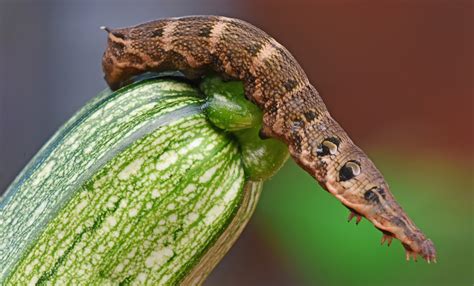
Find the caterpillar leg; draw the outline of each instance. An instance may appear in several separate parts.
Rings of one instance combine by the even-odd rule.
[[[354,217],[356,217],[356,225],[358,225],[362,219],[362,216],[359,214],[352,211],[351,211],[348,217],[348,222],[351,222]]]

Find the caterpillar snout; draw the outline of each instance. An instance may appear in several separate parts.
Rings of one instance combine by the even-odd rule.
[[[421,231],[410,221],[408,219],[406,215],[402,214],[398,216],[393,216],[387,219],[387,214],[368,217],[368,218],[383,234],[381,241],[382,246],[386,241],[389,247],[393,238],[399,239],[406,252],[406,260],[409,261],[411,257],[416,261],[418,254],[429,263],[434,262],[436,263],[436,251],[433,242],[425,237]]]
[[[348,222],[356,216],[356,225],[364,217],[374,224],[374,226],[382,232],[381,244],[387,243],[390,247],[393,238],[400,240],[406,252],[406,260],[413,258],[416,262],[418,254],[422,257],[429,263],[436,262],[436,251],[433,242],[425,237],[423,233],[416,227],[396,201],[385,183],[377,187],[372,187],[365,191],[358,192],[354,189],[352,193],[358,193],[357,197],[352,197],[347,196],[343,203],[350,211]]]
[[[422,243],[421,248],[421,254],[422,256],[428,263],[433,262],[437,263],[436,256],[436,250],[433,243],[430,239],[427,239]]]
[[[406,243],[402,243],[403,247],[405,248],[406,254],[406,260],[409,261],[411,256],[416,262],[417,260],[417,255],[419,255],[429,263],[433,262],[435,263],[437,262],[436,257],[436,251],[433,243],[430,239],[422,238],[424,239],[420,242],[415,240],[410,242],[410,244]]]

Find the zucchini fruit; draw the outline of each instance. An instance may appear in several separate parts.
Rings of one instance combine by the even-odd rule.
[[[10,186],[0,203],[0,285],[51,285],[60,284],[83,285],[136,285],[179,284],[194,285],[202,283],[207,276],[239,236],[253,212],[262,188],[262,179],[255,179],[248,173],[238,136],[214,126],[203,111],[206,101],[198,89],[179,81],[168,79],[154,79],[135,83],[114,93],[106,90],[93,99],[66,123],[45,145]],[[283,151],[281,163],[275,167],[275,172],[288,157]]]

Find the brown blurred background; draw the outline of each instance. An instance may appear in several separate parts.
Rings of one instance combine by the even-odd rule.
[[[400,169],[430,158],[429,164],[447,164],[465,173],[465,190],[448,190],[453,197],[461,193],[470,203],[470,226],[472,230],[473,102],[473,1],[463,1],[328,1],[239,0],[167,1],[0,1],[0,193],[4,190],[20,170],[61,124],[104,87],[99,59],[105,46],[105,34],[97,28],[102,25],[113,27],[127,26],[161,17],[201,14],[217,14],[241,18],[263,29],[288,48],[304,68],[313,84],[317,87],[333,115],[359,145],[370,154],[379,151],[406,158]],[[206,285],[290,285],[313,284],[327,285],[323,273],[318,281],[310,280],[285,255],[266,223],[267,217],[257,215],[237,244],[210,278]],[[472,258],[472,239],[468,255]]]
[[[318,88],[333,115],[355,139],[363,144],[390,145],[394,148],[405,148],[407,153],[418,153],[422,145],[423,151],[442,152],[449,156],[469,160],[473,150],[473,68],[473,1],[293,1],[273,0],[245,2],[246,13],[244,17],[272,35],[288,48],[299,61],[312,81]]]

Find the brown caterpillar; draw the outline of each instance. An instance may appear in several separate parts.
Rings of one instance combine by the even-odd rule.
[[[428,262],[436,261],[436,252],[433,244],[413,223],[395,200],[381,174],[362,150],[353,143],[346,133],[330,115],[318,92],[310,83],[305,73],[290,53],[280,44],[261,30],[241,20],[215,16],[193,16],[188,17],[163,19],[128,28],[112,30],[104,27],[108,32],[108,45],[103,58],[103,67],[106,81],[113,90],[120,88],[133,76],[149,71],[179,70],[191,78],[199,77],[209,69],[217,72],[224,76],[243,81],[246,97],[263,110],[264,114],[261,133],[262,137],[273,137],[284,141],[289,147],[290,154],[296,162],[317,180],[319,184],[341,201],[350,211],[349,222],[355,215],[358,223],[363,215],[383,232],[382,245],[386,240],[390,246],[393,236],[401,241],[406,251],[407,261],[412,255],[415,261],[418,253]]]

